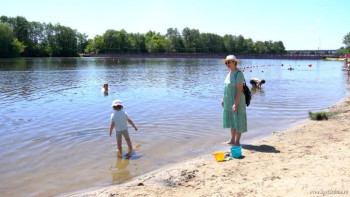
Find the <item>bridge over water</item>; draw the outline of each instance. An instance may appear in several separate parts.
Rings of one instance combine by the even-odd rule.
[[[287,50],[287,54],[292,55],[310,56],[314,56],[331,57],[335,57],[335,55],[337,50]]]

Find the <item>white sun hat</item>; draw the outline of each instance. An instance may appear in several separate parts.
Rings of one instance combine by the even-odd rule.
[[[123,106],[123,104],[121,100],[114,100],[111,106],[113,107],[116,106],[120,105]]]
[[[229,61],[233,61],[237,62],[238,65],[240,63],[239,60],[238,61],[234,55],[228,55],[225,60],[224,58],[222,61],[223,64],[225,64]]]

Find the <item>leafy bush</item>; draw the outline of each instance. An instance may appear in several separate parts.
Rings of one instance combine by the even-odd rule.
[[[332,116],[338,114],[338,112],[317,112],[315,113],[309,112],[309,117],[311,120],[315,120],[319,121],[323,120],[327,120]]]

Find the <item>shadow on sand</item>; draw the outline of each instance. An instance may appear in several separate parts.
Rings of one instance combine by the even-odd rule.
[[[275,148],[275,147],[268,145],[242,145],[242,148],[248,150],[259,152],[270,153],[280,153],[280,151],[276,149]]]

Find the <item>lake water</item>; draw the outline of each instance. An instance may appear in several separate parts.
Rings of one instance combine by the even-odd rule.
[[[220,149],[229,148],[221,143],[229,139],[230,131],[222,128],[222,112],[221,101],[227,69],[219,59],[144,59],[140,65],[138,59],[118,59],[89,58],[39,58],[35,59],[0,59],[0,196],[51,196],[88,188],[122,183],[150,171],[165,165],[179,162]],[[306,120],[308,111],[317,111],[328,107],[338,102],[348,94],[347,82],[347,73],[341,70],[342,62],[303,60],[242,60],[240,67],[252,67],[244,69],[244,74],[249,86],[251,76],[267,80],[260,90],[253,90],[253,100],[247,109],[248,119],[248,132],[242,135],[242,143],[247,143],[271,135],[271,131],[279,131]],[[130,126],[129,133],[135,149],[135,155],[128,160],[116,158],[116,136],[109,137],[110,116],[113,111],[110,106],[114,98],[123,100],[125,109],[139,129],[136,133]],[[105,95],[100,91],[104,83],[109,83],[109,95]],[[289,64],[296,69],[292,71],[287,70]],[[128,149],[123,141],[124,150]]]

